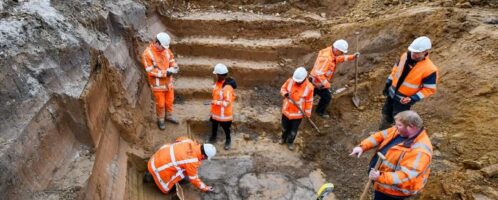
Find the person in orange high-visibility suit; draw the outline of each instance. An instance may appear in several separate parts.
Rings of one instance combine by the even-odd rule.
[[[326,109],[329,104],[331,100],[330,82],[331,82],[336,69],[336,65],[343,62],[347,61],[351,61],[355,59],[359,56],[359,52],[357,52],[353,55],[342,55],[347,53],[348,43],[344,40],[341,39],[334,42],[332,46],[321,50],[318,55],[313,68],[310,74],[310,79],[315,88],[314,95],[319,95],[320,99],[316,109],[317,114],[322,117],[326,119],[330,117],[326,112]]]
[[[310,117],[312,108],[313,100],[313,92],[314,88],[312,84],[308,81],[307,76],[307,70],[303,67],[298,67],[294,72],[292,78],[290,78],[281,86],[280,94],[284,97],[282,111],[282,137],[281,144],[287,143],[289,150],[294,150],[294,141],[296,137],[298,129],[304,115]],[[294,103],[290,100],[288,99],[292,99]],[[304,112],[303,114],[301,110]]]
[[[216,148],[211,144],[199,144],[186,137],[180,137],[173,143],[164,145],[156,152],[152,156],[148,162],[148,167],[144,177],[144,182],[150,182],[154,181],[157,186],[162,192],[166,194],[175,192],[175,184],[179,182],[183,179],[187,179],[197,188],[204,192],[214,191],[212,187],[208,186],[199,178],[198,169],[202,163],[201,160],[210,159],[216,155]]]
[[[374,200],[395,199],[404,199],[417,194],[422,190],[428,179],[430,171],[430,165],[433,153],[432,145],[427,132],[423,126],[423,122],[419,115],[413,111],[409,110],[398,113],[395,117],[395,126],[373,134],[361,142],[359,146],[354,148],[350,155],[356,155],[359,157],[364,152],[374,148],[385,156],[386,160],[382,161],[378,170],[373,169],[377,161],[377,153],[372,159],[370,163],[369,179],[373,180],[375,189]]]
[[[162,32],[162,33],[157,34],[155,41],[150,44],[145,50],[142,55],[142,60],[148,79],[149,84],[155,97],[156,111],[158,121],[158,125],[161,130],[165,130],[165,119],[175,124],[179,123],[173,116],[174,89],[173,82],[173,76],[171,75],[178,73],[179,68],[169,47],[170,41],[170,36],[166,33]]]
[[[432,47],[430,39],[424,36],[422,36],[414,40],[409,47],[407,52],[402,54],[399,61],[394,66],[391,73],[387,78],[385,87],[383,93],[386,97],[385,103],[382,109],[382,117],[379,130],[381,130],[391,126],[394,122],[394,116],[398,113],[406,110],[410,110],[412,105],[419,101],[428,97],[436,93],[436,87],[438,76],[438,70],[437,68],[428,57],[429,51]]]
[[[211,107],[210,120],[212,123],[212,134],[209,141],[214,144],[216,141],[217,136],[218,126],[222,127],[225,133],[226,137],[224,149],[228,151],[231,147],[231,141],[230,130],[233,119],[233,104],[236,96],[234,90],[237,88],[235,80],[229,77],[228,76],[228,68],[222,63],[215,65],[213,73],[217,76],[216,81],[213,87],[212,96]]]

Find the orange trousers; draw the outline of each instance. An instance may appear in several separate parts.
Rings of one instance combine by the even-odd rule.
[[[171,89],[167,91],[153,91],[154,96],[155,98],[156,108],[156,112],[158,119],[164,119],[166,113],[164,112],[171,113],[173,112],[174,92],[174,91],[175,90]]]

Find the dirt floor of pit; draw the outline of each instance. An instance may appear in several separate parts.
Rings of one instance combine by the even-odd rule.
[[[431,176],[425,190],[417,199],[498,199],[498,182],[496,174],[490,176],[484,172],[498,163],[496,128],[498,128],[498,75],[497,71],[498,29],[497,2],[488,0],[441,0],[419,1],[402,0],[308,1],[136,1],[0,1],[0,23],[1,65],[10,67],[1,68],[1,105],[0,170],[0,190],[9,199],[159,199],[163,197],[153,185],[142,185],[141,177],[146,159],[161,145],[185,134],[189,125],[196,140],[205,141],[210,131],[208,120],[209,107],[203,104],[210,98],[211,68],[216,62],[226,63],[239,83],[233,132],[235,142],[231,151],[220,150],[218,158],[203,165],[200,176],[218,189],[214,194],[203,195],[187,184],[190,199],[309,199],[320,182],[329,181],[336,185],[335,193],[338,199],[356,199],[366,179],[365,171],[370,154],[357,159],[348,156],[351,149],[378,126],[379,112],[384,100],[380,92],[392,64],[416,36],[427,35],[434,40],[431,58],[441,70],[437,94],[414,107],[423,117],[435,148]],[[317,52],[339,38],[348,39],[352,50],[358,45],[361,52],[359,90],[362,106],[357,110],[351,103],[353,72],[351,63],[342,64],[337,69],[333,86],[347,90],[334,95],[329,111],[333,115],[329,121],[313,117],[325,134],[317,135],[305,121],[296,141],[298,148],[294,153],[277,143],[280,133],[280,106],[279,87],[297,65],[312,66]],[[173,39],[172,49],[182,69],[176,80],[176,113],[181,122],[178,126],[168,124],[166,132],[157,130],[151,96],[140,61],[140,53],[158,31],[169,31]],[[357,45],[352,33],[360,31],[360,41]],[[221,150],[223,134],[220,129],[218,146]]]

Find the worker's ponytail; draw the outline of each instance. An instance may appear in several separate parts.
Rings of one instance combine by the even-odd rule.
[[[237,87],[236,81],[232,78],[231,77],[227,77],[225,80],[225,82],[224,82],[222,87],[226,87],[224,86],[229,85],[234,89],[238,88]]]

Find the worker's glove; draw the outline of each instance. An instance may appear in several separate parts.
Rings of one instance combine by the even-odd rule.
[[[285,98],[289,98],[289,93],[285,93],[284,96]]]
[[[358,158],[362,155],[363,151],[364,150],[360,147],[355,147],[350,155],[351,156],[355,156],[356,154]]]
[[[207,186],[205,190],[203,191],[206,192],[214,192],[214,188],[211,186]]]
[[[411,100],[411,98],[409,97],[405,97],[401,99],[400,98],[400,103],[403,104],[410,104]]]
[[[361,53],[358,52],[354,53],[355,60],[356,59],[361,55],[359,54]]]
[[[380,174],[380,171],[377,170],[373,168],[371,168],[369,175],[369,179],[375,181],[379,178]]]
[[[178,73],[179,69],[178,66],[173,66],[175,67],[169,67],[167,70],[167,75],[170,76],[171,74],[175,74]]]

